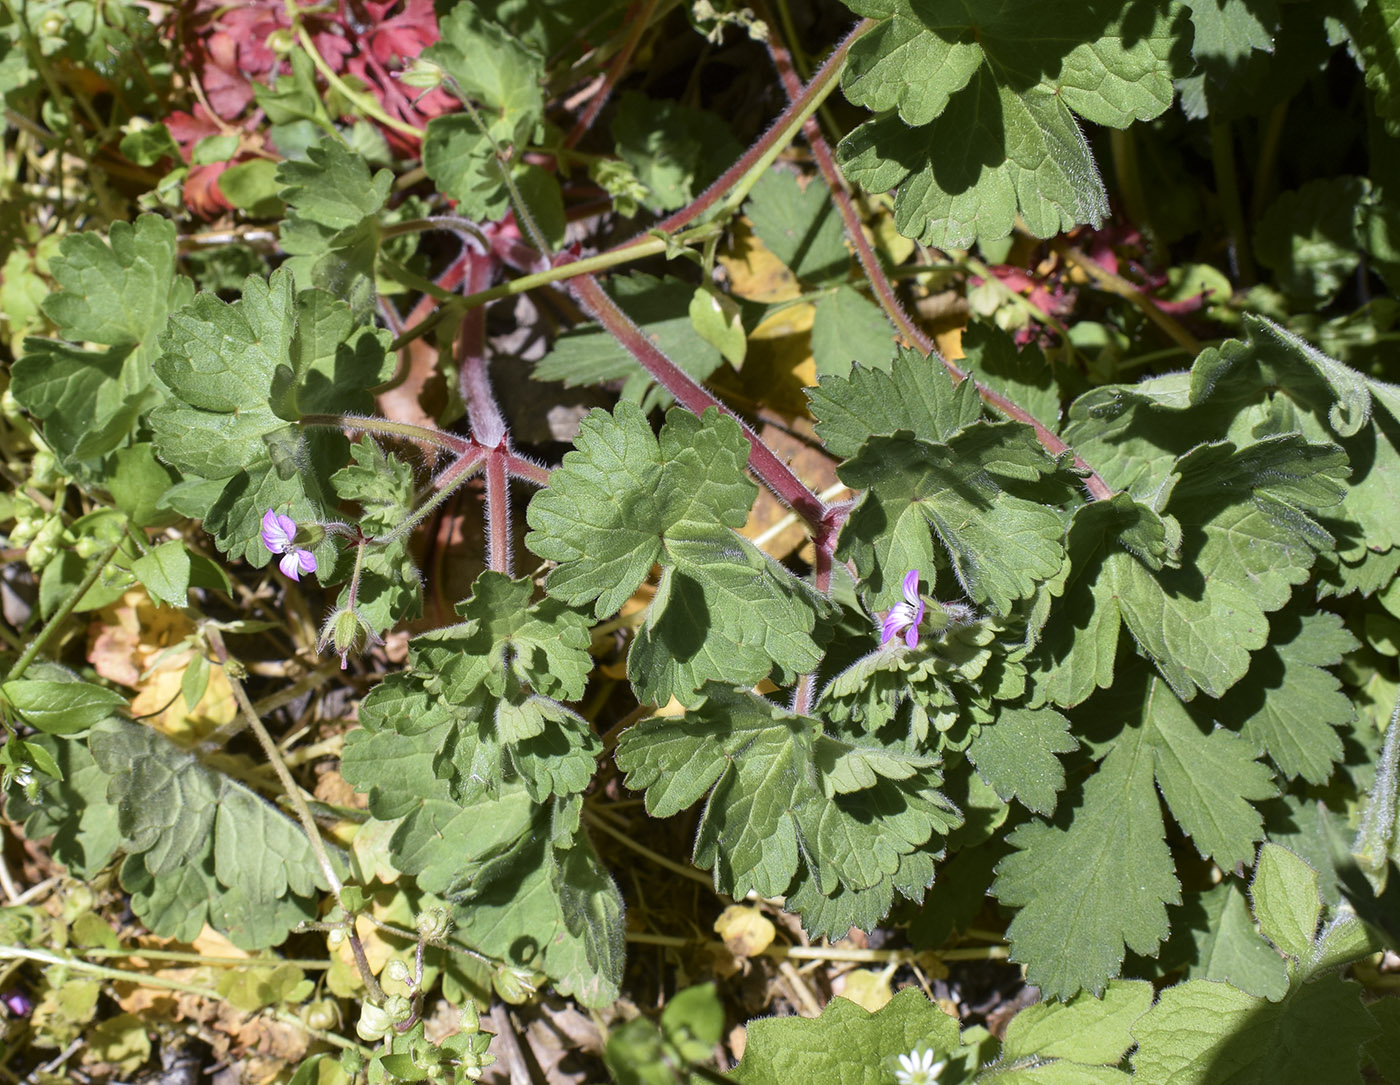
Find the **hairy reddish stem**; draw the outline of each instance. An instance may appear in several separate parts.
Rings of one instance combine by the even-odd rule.
[[[339,429],[348,433],[359,432],[391,436],[442,449],[460,457],[472,452],[479,447],[471,438],[463,438],[432,427],[391,421],[387,419],[349,414],[307,414],[300,419],[302,426]]]
[[[488,537],[488,567],[510,577],[513,567],[510,524],[509,484],[505,461],[499,449],[487,454],[485,475],[486,483],[486,518]]]
[[[594,123],[631,59],[655,11],[658,0],[634,0],[624,17],[624,23],[631,28],[624,43],[610,63],[602,84],[593,96],[564,141],[564,147],[573,148]]]
[[[863,19],[836,47],[804,89],[800,87],[787,108],[773,123],[760,139],[688,206],[679,210],[649,230],[616,247],[620,249],[645,239],[655,232],[672,233],[698,218],[722,199],[784,136],[790,122],[811,104],[813,98],[823,93],[828,85],[839,76],[850,48],[857,39],[876,25],[876,19]]]
[[[612,300],[593,277],[586,276],[570,281],[570,289],[578,303],[621,343],[659,384],[682,406],[699,416],[707,407],[714,407],[739,423],[750,445],[749,467],[778,497],[814,528],[821,527],[828,508],[742,420],[665,355]]]
[[[921,353],[941,361],[957,384],[971,377],[966,371],[941,355],[931,337],[911,319],[901,304],[862,228],[862,224],[816,118],[805,121],[803,132],[822,176],[832,194],[849,240],[881,306],[898,331]],[[1009,417],[1032,427],[1039,442],[1049,453],[1057,457],[1070,450],[1066,443],[1013,401],[974,379],[974,384],[984,402]],[[788,49],[770,32],[768,48],[785,90],[794,106],[804,91]],[[1086,473],[1085,488],[1094,500],[1111,497],[1114,491],[1082,458],[1074,454],[1074,466]],[[762,16],[764,6],[760,1],[758,5]]]
[[[485,327],[486,307],[480,307],[466,311],[461,320],[457,344],[460,392],[466,408],[473,438],[486,448],[495,449],[506,440],[506,427],[488,377]],[[469,253],[467,257],[467,269],[462,288],[465,293],[475,293],[486,288],[494,276],[498,260],[490,253]]]

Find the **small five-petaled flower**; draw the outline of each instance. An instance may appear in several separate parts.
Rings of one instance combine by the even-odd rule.
[[[935,1062],[933,1050],[926,1049],[921,1052],[916,1050],[906,1055],[899,1055],[898,1060],[901,1068],[894,1073],[899,1085],[933,1085],[944,1067],[944,1062]]]
[[[886,644],[905,629],[904,640],[908,647],[913,648],[917,643],[919,625],[924,617],[925,604],[918,592],[920,576],[919,570],[911,568],[904,578],[902,591],[904,599],[893,607],[883,620],[881,627],[881,645]]]
[[[293,545],[298,525],[288,516],[282,515],[269,508],[262,519],[261,539],[271,553],[283,555],[278,564],[283,574],[294,580],[299,580],[301,573],[315,572],[317,567],[314,555],[309,550]]]

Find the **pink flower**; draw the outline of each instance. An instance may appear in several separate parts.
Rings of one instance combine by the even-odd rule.
[[[269,507],[262,520],[261,540],[271,553],[283,555],[278,565],[283,574],[294,580],[299,580],[300,574],[315,572],[317,567],[314,555],[307,549],[295,547],[294,540],[298,527],[290,517],[278,514]]]
[[[920,577],[919,569],[911,569],[903,579],[903,601],[893,606],[881,623],[881,644],[886,644],[901,631],[906,630],[904,640],[909,648],[914,648],[918,640],[918,629],[925,612],[925,604],[918,592]]]

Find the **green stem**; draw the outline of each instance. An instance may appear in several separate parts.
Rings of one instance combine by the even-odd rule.
[[[364,114],[393,129],[421,141],[424,137],[424,131],[389,115],[373,98],[360,94],[343,81],[331,68],[318,51],[300,19],[301,9],[289,0],[287,4],[287,12],[301,45],[317,69],[330,85]]]
[[[604,270],[665,252],[674,245],[688,246],[723,232],[720,224],[707,224],[672,237],[649,237],[629,245],[590,257],[512,279],[486,290],[453,299],[396,338],[389,349],[398,351],[431,330],[446,317],[487,304],[499,299],[525,293],[535,288]]]
[[[79,947],[73,951],[87,958],[133,957],[158,961],[180,962],[201,965],[263,967],[273,967],[289,964],[304,970],[325,970],[332,967],[332,963],[324,959],[303,959],[211,956],[195,952],[133,948],[112,949],[97,947]]]
[[[1211,117],[1209,121],[1212,158],[1221,210],[1230,239],[1230,246],[1238,279],[1241,285],[1248,286],[1255,282],[1255,270],[1243,213],[1242,201],[1236,172],[1232,132],[1229,123]]]
[[[460,456],[472,451],[474,444],[470,441],[434,428],[369,416],[321,414],[308,414],[299,419],[304,426],[382,434],[436,447]]]
[[[224,998],[217,991],[157,975],[108,967],[52,952],[28,947],[0,945],[0,960],[28,960],[50,967],[71,969],[114,982],[171,990],[203,997],[213,1002],[225,1002]],[[371,1053],[360,1045],[338,1034],[310,1027],[295,1014],[280,1009],[268,1008],[263,1011],[283,1023],[295,1026],[316,1039],[340,1048],[357,1050],[367,1057]]]
[[[66,620],[89,589],[94,585],[104,569],[120,548],[122,540],[118,539],[110,545],[89,568],[83,580],[64,601],[27,647],[8,674],[7,681],[14,681],[21,677],[34,660],[54,631]]]
[[[473,470],[487,454],[478,448],[473,456],[465,456],[443,472],[443,482],[434,495],[408,518],[386,535],[374,539],[374,543],[392,543],[408,534],[472,476]]]
[[[347,914],[346,937],[352,949],[363,981],[375,1005],[382,1004],[385,995],[369,965],[355,929],[355,913],[341,901],[344,885],[335,869],[307,803],[282,758],[281,754],[252,705],[242,684],[230,665],[231,657],[217,628],[205,626],[206,640],[225,674],[245,721],[254,733],[296,814],[328,885]]]

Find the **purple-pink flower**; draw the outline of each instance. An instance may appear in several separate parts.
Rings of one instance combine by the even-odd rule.
[[[919,594],[920,572],[912,568],[904,577],[902,589],[904,600],[891,608],[881,624],[881,644],[886,644],[901,631],[905,630],[904,641],[912,649],[917,644],[919,627],[925,612],[925,604]]]
[[[283,574],[294,580],[299,580],[300,574],[315,572],[317,567],[314,555],[309,550],[293,545],[298,525],[288,516],[282,515],[269,508],[262,519],[261,540],[271,553],[283,555],[278,564]]]

